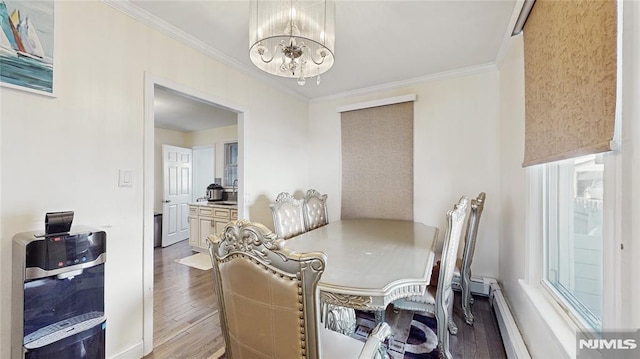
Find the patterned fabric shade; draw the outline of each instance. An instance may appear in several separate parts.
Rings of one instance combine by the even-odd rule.
[[[617,35],[616,0],[582,1],[568,1],[536,0],[524,28],[525,86],[526,119],[525,124],[525,152],[523,167],[612,150],[615,120],[617,55],[616,39]]]

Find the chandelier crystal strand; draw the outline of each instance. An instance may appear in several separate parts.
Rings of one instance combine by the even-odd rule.
[[[281,77],[297,79],[298,84],[302,85],[306,83],[306,76],[315,72],[317,77],[316,84],[320,84],[320,75],[330,69],[334,62],[335,30],[335,0],[252,0],[251,5],[250,32],[250,57],[255,66],[266,72]]]

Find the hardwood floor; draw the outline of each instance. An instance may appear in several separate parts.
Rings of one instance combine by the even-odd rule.
[[[454,358],[474,359],[499,359],[506,358],[506,354],[494,312],[487,298],[479,296],[474,296],[474,302],[472,308],[475,321],[473,326],[470,326],[465,323],[460,303],[460,292],[455,292],[454,321],[458,328],[458,333],[454,336],[450,336],[450,347],[451,353]]]
[[[196,253],[191,250],[187,239],[165,248],[158,247],[154,249],[154,351],[144,358],[154,359],[179,358],[189,359],[208,358],[224,345],[220,327],[216,296],[214,292],[212,270],[203,271],[175,262],[175,259],[183,258]]]
[[[154,250],[154,351],[144,358],[151,359],[207,359],[224,346],[220,325],[216,298],[213,285],[212,270],[204,271],[176,263],[175,260],[193,254],[187,241],[182,241],[171,246]],[[468,326],[463,319],[459,302],[459,293],[456,293],[456,304],[454,308],[454,320],[458,328],[458,336],[450,336],[451,351],[454,358],[475,359],[493,359],[506,358],[505,352],[494,313],[487,298],[476,296],[473,308],[475,319],[474,326]]]

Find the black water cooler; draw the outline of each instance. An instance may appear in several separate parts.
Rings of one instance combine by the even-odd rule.
[[[106,321],[104,310],[104,264],[106,260],[106,232],[86,227],[75,227],[67,232],[57,233],[27,232],[14,235],[13,242],[12,345],[12,359],[105,359],[105,343]]]

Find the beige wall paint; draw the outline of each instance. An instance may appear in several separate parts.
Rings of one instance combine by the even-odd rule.
[[[11,240],[15,233],[43,228],[44,214],[48,211],[75,210],[75,223],[103,228],[107,233],[109,255],[106,268],[107,357],[135,357],[142,352],[143,274],[143,250],[143,162],[144,76],[148,73],[238,106],[246,111],[243,132],[245,143],[245,200],[252,219],[270,219],[269,207],[263,203],[263,198],[276,196],[279,187],[307,188],[306,145],[308,107],[306,103],[226,66],[145,26],[100,1],[57,2],[56,99],[5,88],[0,89],[1,162],[0,215],[0,323],[0,358],[9,357],[10,307]],[[117,187],[118,169],[133,170],[133,187]]]
[[[341,172],[340,115],[335,110],[341,106],[416,93],[417,97],[414,106],[414,220],[441,228],[439,248],[444,234],[446,213],[462,195],[475,196],[482,191],[487,192],[487,201],[478,235],[478,242],[472,267],[474,275],[493,277],[498,275],[499,196],[498,173],[498,74],[496,70],[489,70],[481,73],[453,78],[420,83],[401,88],[364,95],[311,103],[309,112],[310,156],[309,183],[321,192],[328,194],[329,216],[332,221],[340,218]],[[380,184],[381,190],[393,190],[391,183],[383,180]]]

